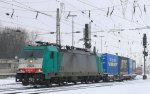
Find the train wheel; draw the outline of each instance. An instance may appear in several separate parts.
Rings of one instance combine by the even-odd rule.
[[[39,86],[35,85],[32,87],[36,88]]]
[[[82,84],[85,82],[81,81],[81,85]]]
[[[85,84],[88,84],[90,82],[87,80],[86,79]]]
[[[46,87],[51,87],[52,85],[53,84],[50,83],[46,84]]]
[[[94,80],[94,83],[98,83],[99,81],[98,80]]]
[[[26,81],[24,81],[23,80],[22,85],[26,86],[30,84]]]
[[[61,82],[58,83],[59,86],[63,86],[63,83]]]
[[[73,82],[76,86],[77,82],[76,81]]]
[[[47,87],[51,87],[53,85],[50,83],[46,83],[45,86]]]
[[[68,85],[68,82],[63,82],[62,84],[65,86],[66,85]]]
[[[45,81],[45,86],[47,87],[51,87],[52,85],[50,81],[48,80]]]

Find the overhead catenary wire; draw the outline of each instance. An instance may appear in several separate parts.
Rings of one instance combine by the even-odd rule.
[[[37,14],[40,12],[36,11]],[[83,26],[85,25],[77,24]],[[33,8],[29,7],[27,8],[31,8],[31,9]],[[1,1],[3,0],[0,0]],[[25,7],[25,9],[26,9],[26,8]],[[89,11],[89,10],[88,9],[88,11]],[[90,11],[91,11],[91,10],[90,9]],[[35,11],[34,10],[34,12],[35,12]]]
[[[114,11],[114,7],[117,7],[122,5],[114,5],[114,6],[111,6],[113,8],[111,12],[110,15],[112,15],[113,11]],[[131,22],[133,22],[127,19],[124,19]],[[81,0],[77,0],[81,2]],[[97,7],[93,6],[91,6],[97,8]],[[18,4],[19,2],[17,2]],[[82,3],[83,3],[83,0]],[[141,12],[141,9],[140,9]],[[89,11],[89,10],[86,10]],[[31,8],[29,7],[29,8]],[[90,10],[90,11],[92,11]],[[16,1],[15,1],[16,2]],[[20,3],[21,4],[21,3]],[[87,4],[87,3],[86,3]],[[24,5],[24,4],[23,4]],[[89,4],[88,4],[89,5]],[[26,6],[26,5],[25,5]],[[138,5],[139,6],[139,5]],[[99,9],[99,8],[98,8]],[[137,23],[136,24],[137,24]]]
[[[95,33],[108,32],[116,32],[128,30],[130,31],[141,30],[146,29],[150,29],[150,26],[144,26],[146,27],[142,27],[130,28],[126,28],[122,29],[124,28],[120,29],[110,29],[98,31],[94,31],[90,33]],[[48,31],[50,30],[48,30],[42,29],[37,27],[33,27],[41,30]],[[10,22],[10,23],[19,24],[17,25],[22,25],[22,26],[24,25],[20,24],[14,22]],[[41,23],[41,21],[39,19],[38,21]],[[27,26],[34,28],[31,26],[29,26],[29,25]],[[9,23],[8,20],[7,22]],[[4,22],[6,22],[5,20]],[[30,17],[30,19],[31,19],[31,18]],[[2,20],[1,19],[1,21],[2,21]],[[42,22],[42,24],[43,24],[43,23]],[[44,23],[44,25],[45,25],[45,24]],[[68,23],[68,25],[69,25],[69,24]],[[47,26],[48,26],[48,25],[47,24]],[[70,34],[71,34],[71,33],[70,32]]]
[[[2,20],[0,19],[1,22],[10,23],[15,24],[20,26],[24,26],[27,27],[25,26],[32,28],[38,29],[44,31],[49,31],[46,33],[40,33],[39,35],[54,34],[56,33],[52,30],[49,30],[45,29],[32,26],[23,24],[21,24],[14,22]],[[70,34],[72,33],[64,32],[62,33],[60,34]],[[76,32],[75,31],[75,33],[76,33]]]
[[[100,10],[100,11],[107,12],[101,8],[95,6],[86,2],[80,0],[76,0],[84,4],[92,7]],[[126,18],[121,17],[115,14],[112,15],[115,16],[119,18],[127,21],[131,23],[135,23],[136,24],[141,25],[141,24],[134,22]],[[120,6],[122,5],[117,5]],[[130,3],[131,3],[131,2],[130,1]],[[132,1],[132,3],[133,3],[133,2]],[[113,6],[112,7],[113,9]],[[114,5],[114,7],[115,7],[115,6]],[[109,6],[109,8],[110,8],[110,7]]]
[[[42,28],[41,28],[34,26],[23,24],[17,23],[19,22],[14,22],[3,20],[0,19],[1,22],[15,24],[21,26],[29,27],[32,28],[44,31],[49,31],[47,32],[49,35],[50,32],[54,32],[54,34],[55,34],[54,30],[50,30]],[[47,27],[49,26],[39,20],[37,18],[37,22],[38,21],[42,24],[47,26]],[[71,32],[62,32],[62,34],[71,34]],[[83,32],[78,32],[80,31],[77,32],[77,31],[74,33],[81,33]],[[30,18],[24,18],[27,19],[32,19]],[[34,20],[33,18],[32,20]]]
[[[73,11],[69,11],[68,14],[72,12],[77,12],[81,13],[84,17],[85,19],[85,17],[89,19],[91,21],[93,21],[91,22],[95,25],[91,28],[94,29],[99,28],[101,27],[96,25],[98,24],[94,23],[98,21],[94,18],[92,17],[91,19],[91,14],[93,13],[90,13],[94,11],[91,9],[87,9],[89,10],[85,10]],[[75,6],[74,5],[69,3],[70,2],[67,2],[72,8],[77,9],[79,8]],[[66,2],[66,1],[65,0],[65,2]],[[92,11],[91,12],[91,10],[92,10]],[[66,11],[65,10],[65,12],[66,12]],[[88,13],[87,14],[87,12],[88,12]],[[88,16],[85,16],[86,15]],[[83,19],[82,18],[82,20],[83,20]],[[98,30],[97,29],[97,31],[98,31]]]
[[[50,1],[48,0],[40,0],[36,1],[38,0],[34,1],[29,1],[25,0],[27,1],[22,1],[22,3],[34,3],[32,4],[37,3],[37,4],[46,3]],[[11,1],[13,0],[6,0],[10,2]]]
[[[97,8],[93,8],[96,10],[97,10]],[[85,11],[89,11],[89,9],[87,10]],[[90,12],[91,11],[93,10],[90,10]],[[36,11],[35,14],[37,13]],[[98,10],[99,10],[99,9],[98,8]],[[106,11],[106,10],[105,9],[105,11]],[[16,12],[16,11],[15,10],[15,12]],[[55,12],[55,11],[54,10],[54,12]],[[96,13],[97,13],[97,12],[96,11]],[[82,26],[83,26],[83,25],[82,24]]]
[[[141,30],[146,29],[150,29],[150,26],[144,26],[146,27],[142,27],[130,28],[127,29],[127,28],[122,29],[124,28],[120,29],[110,29],[106,30],[96,31],[90,32],[92,33],[96,33],[107,32],[105,31],[110,32],[116,32],[128,30],[130,31]],[[41,30],[48,31],[48,30],[41,29]],[[42,22],[38,20],[40,23]],[[13,21],[12,23],[14,23]],[[16,22],[15,24],[17,24]],[[31,27],[30,25],[29,27]],[[31,19],[31,18],[30,17],[30,19]],[[44,25],[45,25],[45,24],[44,23]],[[69,24],[68,23],[68,25],[69,25]],[[47,26],[48,26],[48,25],[47,24]],[[36,28],[37,28],[37,27],[36,26]]]
[[[30,7],[24,8],[26,7],[19,6],[15,4],[13,4],[13,6],[17,7],[28,10],[34,12],[39,12],[39,13],[47,16],[52,17],[52,15],[39,11],[35,9],[33,9]],[[11,3],[1,0],[0,1],[1,2],[2,2],[6,4],[12,5]]]
[[[23,7],[13,4],[15,6],[20,8],[25,9],[32,12],[38,13],[36,14],[36,18],[37,18],[38,14],[43,14],[52,18],[51,18],[56,19],[56,17],[54,17],[49,14],[43,13],[44,12],[39,11],[32,8],[29,6],[23,4],[19,2],[16,3],[19,3],[19,4],[26,6],[26,7]],[[0,0],[0,3],[1,1],[5,3],[11,5],[12,4],[1,0]],[[80,25],[80,26],[85,26],[75,22],[75,24]],[[62,22],[68,25],[67,23],[64,22]],[[65,19],[62,20],[66,21]],[[14,1],[16,2],[15,0]],[[27,7],[27,8],[26,8]],[[68,21],[68,20],[67,21]],[[70,22],[70,21],[69,21]],[[70,24],[69,25],[70,25]],[[77,27],[76,28],[77,28]]]
[[[41,28],[36,27],[28,25],[26,25],[14,22],[2,20],[0,19],[1,22],[8,23],[16,24],[16,25],[28,27],[37,29],[45,31],[51,31],[49,30],[48,30]]]
[[[17,7],[19,7],[24,9],[26,9],[33,12],[36,12],[37,13],[37,12],[48,16],[51,16],[51,15],[39,11],[41,11],[35,10],[30,7],[26,8],[17,5],[13,5]],[[97,8],[97,7],[93,6],[92,7],[96,8],[102,11],[105,11],[105,10],[103,10],[103,8]],[[129,20],[121,17],[118,17],[122,19],[129,21],[128,21],[133,23],[132,21]],[[5,1],[0,0],[1,2],[9,4],[11,3],[5,2]],[[83,2],[82,3],[87,4],[87,3],[84,3],[83,1],[80,1],[80,0],[77,1]],[[112,6],[112,8],[115,7],[115,6]],[[87,5],[91,6],[90,4]],[[27,6],[23,4],[24,6]],[[89,11],[89,10],[86,10]],[[19,3],[19,2],[18,2]],[[117,5],[116,6],[117,6]],[[137,24],[137,23],[136,24]]]
[[[143,26],[143,25],[135,22],[133,22],[125,18],[123,18],[132,23],[135,23],[139,25],[142,25]],[[144,29],[148,29],[148,28],[144,28]],[[143,28],[141,28],[141,31]],[[134,29],[134,30],[137,30],[137,29]],[[144,21],[143,22],[144,22]],[[145,23],[144,24],[145,24]],[[146,26],[145,27],[146,27]]]
[[[77,12],[90,11],[88,10],[92,11],[97,10],[106,11],[103,9],[107,9],[108,7],[111,8],[119,7],[123,6],[120,4],[106,7],[99,8],[90,4],[84,2],[80,0],[76,0],[90,6],[94,7],[94,9],[90,9],[80,10],[66,10],[63,12],[70,12],[68,11],[73,12]],[[29,9],[28,8],[34,10],[36,9],[32,9],[31,7],[21,3],[15,0],[13,1],[15,2],[27,7],[27,8],[22,7],[16,5],[14,6],[18,7],[25,9]],[[42,10],[42,11],[39,12],[55,12],[57,11],[53,11]],[[64,1],[67,2],[70,6],[74,7],[74,5],[69,3],[70,2]],[[5,2],[3,3],[8,3],[8,2],[3,1]],[[146,6],[150,6],[150,5],[143,5]],[[129,2],[130,4],[134,2]],[[0,0],[0,1],[4,2],[1,0]],[[30,9],[29,11],[31,11]],[[35,12],[37,11],[33,11]],[[10,4],[11,3],[9,3],[9,4]],[[0,7],[1,7],[1,6],[0,5]]]
[[[80,0],[77,0],[77,1],[80,1],[81,3],[83,3],[83,4],[88,4],[88,6],[90,6],[100,10],[104,12],[107,12],[104,10],[93,5],[86,3]],[[131,23],[135,23],[135,22],[132,22],[132,21],[125,18],[122,18],[123,17],[117,16],[116,14],[115,16],[119,17],[119,18],[123,19]],[[114,6],[113,6],[112,12],[110,13],[110,16],[113,12],[114,11]],[[96,14],[101,15],[99,13],[95,12]],[[111,20],[113,21],[110,17]],[[108,10],[109,11],[109,10]],[[109,13],[109,12],[108,12]],[[108,14],[107,14],[108,15]],[[104,16],[104,15],[103,15]],[[106,16],[105,17],[106,17]],[[137,24],[137,23],[136,23]]]
[[[23,4],[14,0],[14,2],[15,2],[27,7],[32,10],[36,10],[34,11],[37,12],[36,18],[38,15],[38,13],[42,13],[43,15],[43,13],[39,11],[34,9],[29,6]],[[80,24],[78,24],[80,23],[74,23],[78,25],[85,26]],[[67,21],[64,19],[63,19],[63,20]],[[48,13],[48,15],[49,15],[49,14]]]

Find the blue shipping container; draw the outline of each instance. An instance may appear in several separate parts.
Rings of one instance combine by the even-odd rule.
[[[106,73],[110,75],[117,75],[118,73],[118,56],[106,53],[107,54],[103,54],[102,53],[101,58],[103,65],[104,73]]]
[[[129,58],[128,61],[128,74],[131,74],[129,75],[134,74],[135,74],[136,67],[136,63],[135,60]]]
[[[133,65],[132,69],[134,70],[132,70],[134,75],[136,72],[136,62],[137,61],[133,60],[133,64],[132,67]]]
[[[128,75],[128,58],[120,56],[118,57],[119,63],[119,74],[122,75]]]
[[[128,59],[128,73],[129,75],[133,73],[133,60],[129,58]]]

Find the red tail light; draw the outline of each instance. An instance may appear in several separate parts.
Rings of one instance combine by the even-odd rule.
[[[36,68],[26,68],[24,69],[25,73],[35,73],[36,72]]]
[[[17,70],[19,71],[18,72],[33,73],[40,72],[42,72],[42,69],[40,68],[21,68]]]

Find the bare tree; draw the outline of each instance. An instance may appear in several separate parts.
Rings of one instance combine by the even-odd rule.
[[[0,30],[0,58],[11,59],[15,57],[15,56],[19,56],[21,52],[21,49],[26,45],[26,41],[28,36],[26,32],[26,30],[19,28],[21,29],[7,28],[9,27],[1,29]]]
[[[34,45],[36,40],[38,37],[38,36],[37,32],[33,31],[29,33],[28,34],[27,43],[30,45]]]

